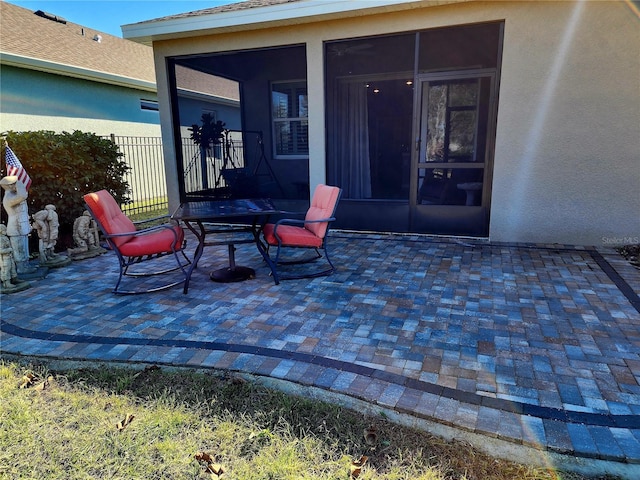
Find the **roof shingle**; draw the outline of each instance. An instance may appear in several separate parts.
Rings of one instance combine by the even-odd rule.
[[[244,1],[210,8],[179,14],[177,14],[145,21],[137,23],[146,23],[150,21],[157,21],[184,18],[204,15],[217,14],[245,10],[253,8],[265,7],[283,4],[299,2],[303,0],[246,0]]]
[[[36,15],[33,11],[2,1],[0,5],[0,52],[84,69],[155,83],[156,82],[152,47],[114,36],[70,22],[62,23]],[[95,40],[96,36],[101,37],[99,42]]]

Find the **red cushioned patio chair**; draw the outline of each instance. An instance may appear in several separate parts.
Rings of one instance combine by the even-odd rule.
[[[315,188],[310,207],[306,213],[304,220],[286,218],[270,224],[266,224],[263,230],[263,234],[267,247],[267,253],[269,253],[269,247],[277,247],[276,255],[272,260],[275,267],[273,271],[274,280],[277,285],[280,279],[294,279],[315,277],[329,275],[334,272],[335,268],[329,256],[327,248],[327,240],[330,223],[335,220],[335,213],[342,191],[339,187],[319,185]],[[328,269],[284,276],[279,273],[278,266],[306,263],[317,260],[322,257],[320,249],[324,250],[324,255],[329,265]],[[316,252],[314,256],[300,260],[285,261],[279,260],[284,247],[312,249]]]
[[[120,294],[148,293],[176,286],[184,282],[187,275],[185,268],[190,262],[184,251],[186,244],[183,230],[179,225],[172,223],[167,223],[137,230],[135,224],[124,214],[111,194],[104,189],[98,192],[86,194],[84,198],[88,210],[100,228],[109,246],[117,255],[120,269],[119,277],[113,292]],[[137,277],[146,277],[168,273],[181,269],[182,276],[177,280],[142,290],[123,290],[119,288],[124,276]],[[151,268],[142,268],[129,271],[133,265],[157,259],[167,255],[174,255],[176,264],[160,261]],[[179,258],[179,252],[184,259]],[[157,270],[162,263],[162,268]]]

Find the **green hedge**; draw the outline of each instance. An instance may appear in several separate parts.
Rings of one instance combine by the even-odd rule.
[[[30,216],[50,204],[55,205],[60,220],[60,232],[57,251],[72,246],[71,235],[74,221],[85,209],[83,198],[84,194],[102,189],[108,190],[120,204],[129,202],[130,188],[124,177],[129,168],[121,158],[122,154],[111,140],[93,134],[79,131],[58,133],[50,131],[35,131],[31,132],[9,132],[5,134],[8,144],[19,159],[32,179],[28,201]],[[1,176],[6,176],[5,148],[3,144],[2,149]],[[6,224],[6,213],[2,208],[2,221]]]

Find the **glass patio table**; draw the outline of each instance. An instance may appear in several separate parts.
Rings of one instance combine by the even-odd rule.
[[[198,240],[193,260],[189,267],[184,285],[183,293],[187,294],[192,272],[196,268],[206,246],[217,245],[228,245],[229,253],[229,266],[215,271],[209,275],[212,280],[220,282],[234,282],[246,280],[255,276],[255,272],[252,268],[235,265],[235,245],[242,243],[255,243],[259,252],[273,273],[275,266],[266,252],[266,248],[260,239],[261,232],[271,215],[281,213],[274,205],[270,199],[264,198],[256,199],[222,199],[184,202],[176,209],[171,218],[185,224]],[[233,222],[247,220],[246,224],[237,224]],[[214,240],[208,241],[207,236],[213,234]],[[239,236],[244,233],[244,237]]]

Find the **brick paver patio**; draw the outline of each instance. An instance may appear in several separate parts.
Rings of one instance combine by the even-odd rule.
[[[283,282],[276,287],[254,246],[238,246],[236,262],[256,268],[256,278],[242,283],[220,284],[209,281],[208,272],[226,265],[226,247],[207,248],[186,295],[179,288],[137,296],[112,295],[118,269],[112,253],[53,271],[26,291],[2,296],[1,353],[69,360],[153,364],[183,367],[223,369],[253,375],[281,388],[313,389],[336,401],[397,415],[398,420],[446,432],[461,432],[477,443],[526,449],[550,462],[594,462],[606,470],[640,478],[640,273],[609,248],[582,248],[558,245],[515,245],[408,235],[356,234],[338,231],[332,235],[332,257],[339,271],[331,277]]]

